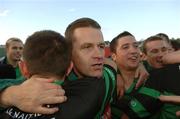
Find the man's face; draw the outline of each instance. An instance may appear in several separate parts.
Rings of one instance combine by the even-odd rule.
[[[72,60],[74,64],[74,68],[80,76],[85,76],[98,77],[102,77],[104,58],[104,49],[105,45],[103,40],[103,36],[101,30],[90,27],[84,27],[82,28],[77,28],[74,32],[74,37],[72,55]]]
[[[163,67],[162,58],[164,55],[168,53],[168,50],[169,46],[167,42],[163,40],[158,40],[154,41],[151,41],[146,44],[146,58],[148,62],[152,67],[157,68],[161,68]]]
[[[8,60],[15,61],[19,61],[22,55],[23,45],[21,42],[13,41],[9,43],[9,48],[8,46],[6,50],[7,54]]]
[[[126,37],[122,37],[118,39],[116,50],[116,53],[113,53],[112,56],[113,59],[116,63],[118,67],[118,68],[122,69],[131,70],[136,70],[137,66],[138,67],[140,59],[140,51],[138,47],[138,43],[136,41],[134,37],[130,36],[124,36]]]

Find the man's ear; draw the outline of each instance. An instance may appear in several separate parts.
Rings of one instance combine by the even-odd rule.
[[[116,62],[116,54],[114,53],[110,53],[112,54],[111,57],[114,62]]]
[[[73,62],[71,61],[70,65],[67,71],[66,76],[69,75],[69,74],[71,71],[73,67]]]
[[[23,74],[24,77],[29,78],[30,75],[28,70],[27,67],[26,63],[23,61],[19,61],[19,63],[18,64],[22,74]]]
[[[146,61],[147,59],[147,55],[144,53],[142,53],[142,57],[141,57],[143,61]]]

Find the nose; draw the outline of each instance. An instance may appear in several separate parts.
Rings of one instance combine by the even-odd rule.
[[[158,56],[162,56],[161,57],[168,53],[168,50],[165,51],[159,50]]]
[[[129,51],[131,53],[140,53],[140,49],[136,47],[132,46],[130,46]]]
[[[21,52],[23,49],[21,48],[17,48],[17,51]]]
[[[103,48],[101,48],[97,46],[95,47],[94,48],[94,52],[93,55],[94,53],[93,57],[96,59],[101,60],[103,59],[105,54],[103,53],[105,53]]]
[[[17,48],[17,51],[21,51],[21,49]]]

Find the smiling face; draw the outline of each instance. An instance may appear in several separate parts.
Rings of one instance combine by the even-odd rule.
[[[73,45],[72,54],[72,60],[74,64],[74,68],[76,72],[77,73],[81,76],[100,77],[102,76],[104,59],[104,49],[105,45],[103,40],[103,36],[101,30],[99,29],[94,28],[90,27],[80,27],[75,30],[73,34],[74,38],[74,40],[72,44]]]
[[[129,36],[125,36],[118,39],[116,47],[116,52],[112,53],[112,57],[113,59],[116,63],[120,69],[132,70],[136,70],[137,66],[138,67],[140,59],[140,51],[138,47],[138,44],[133,36],[127,35]]]
[[[147,43],[146,44],[146,58],[148,62],[152,67],[157,68],[161,68],[163,67],[162,58],[164,55],[168,53],[169,45],[165,40],[153,40],[155,41],[151,41]]]

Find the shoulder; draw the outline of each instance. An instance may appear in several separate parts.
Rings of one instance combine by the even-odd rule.
[[[107,69],[114,73],[116,73],[116,70],[111,66],[107,64],[104,64],[104,69],[107,70]]]
[[[90,77],[84,77],[86,78],[81,78],[77,80],[72,81],[68,80],[65,80],[63,87],[67,93],[67,91],[70,91],[76,93],[82,93],[86,94],[87,90],[88,92],[92,92],[103,86],[104,80],[102,78]],[[94,93],[96,93],[95,91]]]
[[[74,118],[81,119],[79,118],[84,119],[82,118],[90,119],[94,117],[100,109],[104,95],[104,90],[106,89],[102,88],[103,79],[101,77],[100,79],[91,77],[88,77],[80,79],[74,81],[70,81],[68,80],[64,83],[63,88],[65,89],[66,95],[68,98],[67,102],[64,103],[59,105],[60,111],[54,115],[56,115],[56,118],[71,118],[76,119]]]
[[[106,77],[104,78],[108,77],[114,80],[116,79],[117,72],[114,68],[109,65],[105,64],[103,70],[103,77]]]
[[[5,64],[0,64],[0,78],[3,79],[11,78],[14,79],[16,78],[16,73],[13,67],[11,66],[13,65]]]

